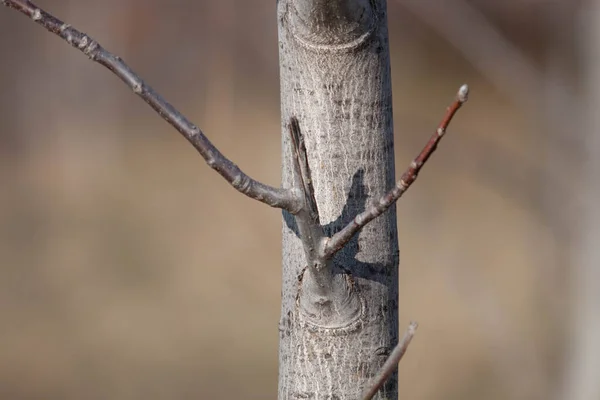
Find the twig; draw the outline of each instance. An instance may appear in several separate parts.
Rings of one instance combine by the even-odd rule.
[[[401,341],[394,349],[374,379],[372,385],[362,396],[362,400],[371,400],[372,398],[392,374],[398,366],[398,364],[404,355],[413,337],[418,326],[418,324],[413,321],[409,325]]]
[[[454,0],[449,7],[440,7],[437,3],[418,0],[397,0],[396,3],[401,4],[457,50],[484,77],[516,105],[530,109],[535,112],[540,112],[540,104],[546,100],[544,73],[523,50],[502,33],[488,17],[471,2],[464,0]],[[569,85],[559,84],[553,88],[566,105],[574,105],[578,103],[576,94]],[[564,37],[564,28],[554,23],[553,31]],[[564,115],[573,115],[568,110]],[[547,117],[541,115],[542,121]]]
[[[363,212],[359,214],[347,225],[341,230],[332,236],[325,245],[324,254],[326,258],[332,257],[337,251],[342,249],[345,244],[349,242],[354,235],[368,223],[378,217],[400,198],[416,179],[420,170],[431,155],[436,149],[438,143],[445,133],[448,126],[458,109],[467,101],[469,89],[466,84],[461,86],[453,103],[448,108],[445,116],[437,129],[419,155],[415,158],[396,184],[394,188],[369,207]]]
[[[192,123],[141,79],[121,58],[107,51],[97,42],[89,36],[75,29],[37,6],[29,0],[0,0],[1,3],[26,15],[49,31],[57,35],[85,54],[92,60],[106,67],[124,82],[139,96],[145,101],[164,119],[182,134],[197,150],[202,156],[210,167],[217,171],[222,177],[236,189],[247,196],[274,207],[281,208],[291,212],[297,212],[301,202],[294,196],[292,191],[284,188],[275,188],[256,181],[241,171],[239,167],[224,156],[208,139],[199,128]]]

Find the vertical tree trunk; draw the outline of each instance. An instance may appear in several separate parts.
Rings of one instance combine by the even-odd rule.
[[[292,187],[294,173],[290,140],[287,125],[291,117],[296,117],[304,136],[320,220],[329,236],[345,225],[373,199],[377,199],[394,185],[393,121],[389,50],[385,0],[278,0],[278,10],[283,138],[283,187]],[[308,269],[295,221],[290,214],[284,211],[282,312],[280,324],[279,399],[357,399],[371,378],[381,367],[397,340],[398,318],[398,248],[395,206],[385,214],[372,222],[335,256],[329,282],[324,284]],[[383,398],[396,399],[398,381],[394,375],[379,394]]]
[[[395,351],[373,387],[371,381],[381,370],[397,341],[398,317],[398,252],[395,202],[414,181],[421,167],[435,149],[453,115],[467,99],[468,89],[464,84],[435,133],[399,181],[395,184],[390,66],[385,0],[278,0],[283,134],[283,188],[274,188],[250,178],[220,152],[201,131],[140,78],[122,59],[109,52],[93,39],[41,9],[28,0],[2,0],[3,4],[20,11],[114,73],[187,139],[217,172],[238,191],[271,206],[284,209],[282,317],[280,323],[280,373],[279,398],[284,399],[358,399],[368,386],[382,398],[397,398],[397,377],[384,381],[405,350],[417,325],[411,324],[402,345]]]

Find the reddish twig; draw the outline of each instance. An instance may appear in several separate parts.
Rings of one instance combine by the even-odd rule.
[[[418,326],[418,324],[413,321],[409,325],[401,341],[394,349],[374,379],[372,385],[363,395],[362,400],[370,400],[385,383],[395,370],[405,353],[413,337]]]
[[[421,152],[412,162],[409,167],[403,174],[392,190],[391,190],[363,212],[359,214],[347,225],[341,230],[332,236],[327,242],[324,249],[324,256],[329,259],[346,244],[350,241],[353,236],[368,223],[382,214],[403,195],[416,179],[420,170],[431,155],[435,151],[440,140],[443,136],[450,122],[460,107],[467,101],[469,89],[467,85],[461,86],[453,103],[448,108],[445,116],[437,129]]]
[[[224,156],[208,139],[199,128],[192,123],[141,79],[121,58],[107,51],[97,42],[89,36],[77,30],[40,8],[29,0],[0,0],[1,3],[26,15],[49,31],[55,34],[85,54],[92,60],[104,66],[126,83],[132,90],[146,102],[164,119],[182,134],[197,150],[202,156],[210,167],[217,171],[222,177],[236,189],[247,196],[267,204],[273,207],[281,208],[291,212],[297,212],[300,206],[300,201],[293,195],[291,190],[268,186],[253,179],[240,170],[240,168]]]

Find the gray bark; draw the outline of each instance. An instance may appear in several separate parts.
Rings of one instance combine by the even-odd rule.
[[[383,370],[378,374],[397,342],[398,318],[398,253],[395,202],[415,180],[421,167],[435,149],[453,115],[466,100],[469,88],[463,85],[439,127],[419,155],[395,185],[394,172],[393,128],[389,53],[385,0],[326,0],[304,1],[282,0],[278,2],[283,133],[283,189],[272,188],[252,179],[218,151],[203,133],[145,82],[120,58],[109,52],[92,38],[43,10],[28,0],[2,0],[3,4],[23,13],[114,73],[186,138],[213,168],[235,188],[250,197],[284,210],[282,318],[280,324],[280,399],[358,399],[364,391],[369,399],[406,350],[417,324],[411,324],[405,338]],[[378,393],[381,398],[397,398],[397,378],[395,372]],[[364,390],[375,381],[368,394]]]
[[[283,187],[292,188],[295,182],[291,140],[287,125],[292,117],[297,117],[304,138],[319,218],[327,237],[338,231],[368,206],[369,202],[383,196],[394,184],[393,125],[389,51],[385,0],[278,0],[278,13],[280,57],[283,175]],[[282,312],[280,324],[279,399],[358,399],[369,381],[378,371],[397,342],[398,318],[398,264],[399,258],[395,206],[365,227],[324,268],[308,266],[296,219],[284,211]],[[379,393],[380,398],[397,398],[397,379],[394,375]]]

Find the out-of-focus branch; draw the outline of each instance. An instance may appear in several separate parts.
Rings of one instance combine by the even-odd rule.
[[[488,80],[499,90],[518,106],[525,106],[529,109],[535,108],[543,89],[542,75],[527,55],[500,33],[486,17],[483,13],[464,0],[454,0],[446,4],[417,0],[396,0],[403,6],[438,33],[455,48]]]
[[[377,392],[385,383],[398,366],[408,347],[416,331],[418,324],[413,321],[409,325],[401,341],[394,349],[374,379],[371,386],[363,395],[362,400],[371,400]]]
[[[364,211],[356,216],[352,221],[328,240],[325,246],[324,253],[326,258],[333,256],[336,252],[342,249],[345,244],[349,242],[354,235],[368,223],[382,214],[403,195],[416,179],[421,169],[426,162],[436,149],[439,142],[443,136],[452,119],[460,107],[467,101],[469,89],[467,85],[462,85],[459,90],[454,101],[447,110],[446,114],[436,131],[417,157],[412,161],[409,167],[403,174],[400,180],[396,183],[395,187]]]
[[[199,128],[194,125],[173,106],[165,100],[139,77],[121,58],[109,52],[89,36],[75,29],[27,0],[0,0],[2,4],[21,12],[29,17],[49,31],[57,35],[85,54],[92,60],[106,67],[123,81],[139,96],[145,101],[164,119],[176,129],[193,145],[206,161],[209,166],[215,170],[236,189],[247,196],[274,207],[281,208],[291,212],[297,212],[300,203],[291,190],[272,187],[259,182],[249,177],[236,165],[224,156],[208,139]]]

